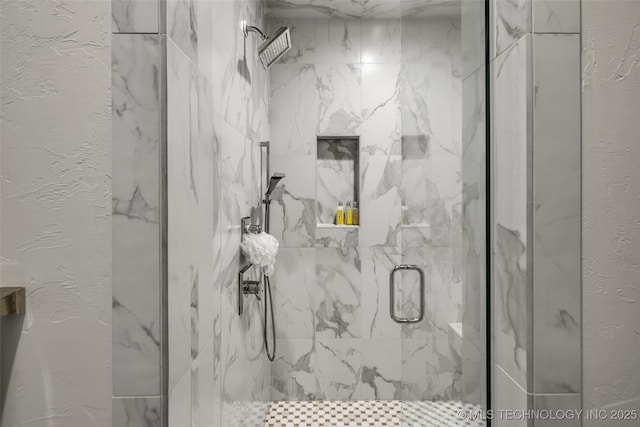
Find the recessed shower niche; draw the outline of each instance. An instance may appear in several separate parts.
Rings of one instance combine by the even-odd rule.
[[[316,163],[317,175],[316,183],[317,221],[319,226],[331,226],[336,224],[336,210],[340,201],[346,208],[347,202],[353,207],[355,202],[359,202],[359,136],[334,136],[326,137],[318,136],[317,141],[317,159]]]

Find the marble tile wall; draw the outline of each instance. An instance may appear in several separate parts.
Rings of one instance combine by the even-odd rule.
[[[161,209],[160,184],[161,138],[160,114],[161,90],[161,46],[159,35],[115,34],[112,39],[113,123],[113,150],[115,170],[113,178],[113,275],[114,279],[113,300],[113,314],[114,396],[161,396],[160,376],[161,346],[161,254],[160,245]]]
[[[487,402],[486,389],[486,360],[488,356],[486,350],[486,272],[487,258],[486,249],[486,220],[487,195],[486,180],[487,155],[486,144],[486,69],[484,65],[484,57],[477,52],[484,52],[485,31],[484,26],[484,7],[478,7],[481,2],[464,2],[462,8],[462,49],[463,53],[462,124],[462,243],[461,252],[462,264],[460,272],[462,284],[462,348],[461,352],[462,380],[462,396],[465,401],[486,406]]]
[[[256,37],[244,38],[238,24],[242,20],[264,28],[262,3],[253,1],[212,1],[167,1],[167,69],[168,255],[169,425],[250,426],[247,415],[268,408],[270,373],[263,348],[262,327],[262,305],[252,298],[246,300],[245,313],[239,317],[237,311],[237,280],[239,269],[246,262],[239,252],[241,217],[252,215],[259,222],[260,190],[260,141],[269,139],[268,119],[268,74],[258,61]]]
[[[462,293],[458,264],[461,244],[462,188],[460,166],[462,152],[461,117],[462,72],[460,45],[460,18],[442,17],[419,20],[329,20],[315,19],[270,20],[271,31],[284,24],[292,30],[292,51],[271,68],[271,171],[287,173],[272,203],[271,231],[281,242],[274,280],[278,354],[272,366],[271,397],[275,399],[435,399],[460,397],[460,362],[449,347],[446,331],[448,323],[460,321]],[[336,185],[327,185],[324,174],[316,171],[316,160],[322,158],[316,136],[359,136],[360,224],[358,228],[321,227],[316,222],[332,222],[335,201],[324,195],[323,185],[337,191]],[[427,320],[417,327],[403,328],[389,317],[389,274],[394,265],[411,262],[421,265],[427,277]],[[406,199],[411,226],[403,226],[401,218],[402,199]],[[407,288],[416,283],[415,278],[403,278]]]
[[[511,2],[496,0],[492,2],[495,48],[492,54],[492,216],[492,269],[493,314],[492,337],[494,369],[503,372],[507,381],[512,381],[528,395],[528,409],[543,409],[557,402],[561,407],[575,408],[581,392],[581,352],[580,199],[580,33],[579,1],[533,1]],[[506,388],[494,387],[494,405],[505,401]]]
[[[535,34],[533,40],[533,75],[536,92],[533,108],[533,130],[534,134],[533,171],[533,269],[534,275],[533,310],[533,365],[534,373],[533,388],[536,393],[577,393],[581,391],[581,364],[575,362],[580,360],[581,342],[581,263],[580,259],[581,233],[581,189],[580,72],[580,34]]]
[[[208,1],[204,0],[114,1],[112,19],[114,38],[114,155],[119,165],[114,176],[114,218],[120,218],[114,226],[114,270],[116,274],[114,297],[114,427],[207,425],[248,426],[244,415],[266,410],[271,374],[263,351],[261,306],[253,300],[248,300],[244,317],[236,315],[237,272],[244,261],[239,254],[239,218],[252,214],[259,221],[260,167],[259,141],[268,140],[269,78],[257,59],[257,38],[244,39],[238,25],[242,19],[264,28],[262,3],[257,1]],[[162,164],[161,151],[166,149],[166,164]],[[166,188],[162,187],[161,176],[166,175]]]
[[[495,175],[493,198],[493,248],[495,252],[493,289],[494,337],[494,359],[523,389],[527,389],[528,360],[527,356],[530,324],[529,319],[531,311],[529,295],[531,273],[527,249],[531,239],[528,228],[529,172],[529,104],[532,89],[530,68],[531,54],[531,36],[527,35],[494,60],[493,74],[494,90],[493,107],[494,161],[492,171]]]
[[[161,33],[160,28],[161,21],[160,15],[164,0],[111,0],[112,6],[112,33],[135,34],[156,34]]]
[[[112,137],[114,162],[112,211],[113,271],[114,278],[112,311],[113,321],[113,427],[166,426],[166,390],[164,386],[166,359],[166,311],[162,308],[166,290],[163,265],[166,261],[163,230],[165,191],[161,181],[163,160],[162,153],[166,143],[162,117],[166,107],[164,87],[166,37],[160,33],[159,13],[160,1],[112,0],[112,76],[113,106]]]

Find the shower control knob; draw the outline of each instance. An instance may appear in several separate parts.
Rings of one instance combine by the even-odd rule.
[[[248,295],[255,295],[258,300],[262,300],[260,296],[262,292],[262,290],[260,286],[261,282],[260,281],[246,280],[245,280],[243,284],[243,294]]]

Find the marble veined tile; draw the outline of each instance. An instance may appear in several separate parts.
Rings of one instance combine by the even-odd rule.
[[[362,264],[362,338],[399,338],[401,334],[401,325],[391,319],[389,311],[389,300],[390,296],[389,287],[389,276],[393,267],[402,263],[402,249],[391,247],[360,248]],[[398,298],[396,312],[400,313],[402,301]]]
[[[351,400],[360,398],[358,387],[361,378],[362,356],[362,339],[344,339],[322,338],[316,340],[316,377],[319,385],[318,398],[325,400]]]
[[[398,64],[401,60],[401,19],[367,19],[361,21],[361,64]]]
[[[261,80],[254,76],[255,72],[253,63],[258,55],[251,56],[250,52],[256,52],[256,37],[250,37],[245,40],[244,36],[239,27],[239,22],[247,13],[243,7],[245,3],[237,1],[216,1],[209,36],[213,41],[207,42],[211,47],[211,59],[213,63],[211,79],[214,91],[214,108],[217,114],[223,118],[232,126],[244,135],[249,136],[248,131],[251,127],[254,110],[252,92],[253,85],[257,89],[257,82]]]
[[[311,248],[281,248],[278,253],[276,269],[271,278],[271,284],[273,292],[276,329],[277,337],[282,339],[313,338],[315,334],[315,326],[314,311],[311,304],[311,296],[312,288],[315,284],[315,250]]]
[[[492,406],[495,411],[513,410],[516,411],[524,411],[531,409],[528,405],[528,396],[525,390],[504,371],[501,366],[494,364],[492,383],[495,393],[493,399],[494,401]],[[500,427],[525,427],[529,425],[527,420],[507,420],[503,418],[502,420],[498,419],[494,424]]]
[[[493,7],[495,31],[493,40],[495,40],[495,52],[497,56],[501,53],[524,35],[531,32],[531,8],[532,1],[528,0],[494,0],[494,9]]]
[[[276,359],[271,366],[272,373],[271,392],[271,400],[302,400],[315,399],[317,395],[315,342],[312,338],[305,339],[277,339],[277,354]]]
[[[273,155],[312,155],[316,153],[316,132],[318,116],[319,98],[317,87],[318,80],[314,65],[282,64],[276,64],[271,68],[270,75],[271,94],[270,103],[270,122],[272,139],[270,150]]]
[[[534,138],[533,163],[533,202],[535,209],[533,220],[533,275],[535,279],[533,293],[534,316],[533,333],[535,345],[533,351],[534,389],[536,393],[560,393],[581,392],[582,371],[580,362],[581,346],[581,145],[580,90],[580,36],[576,34],[535,34],[533,38],[534,57],[533,82],[536,92],[533,115]]]
[[[113,36],[112,78],[113,82],[113,156],[120,172],[114,176],[112,189],[113,207],[113,322],[114,394],[131,396],[159,394],[160,388],[160,234],[159,230],[160,108],[159,66],[160,48],[158,36],[117,34]]]
[[[348,247],[359,247],[359,227],[345,227],[328,225],[326,226],[317,226],[315,232],[315,247],[339,247],[343,248]]]
[[[582,403],[582,395],[578,393],[577,394],[569,393],[561,393],[557,394],[535,394],[533,400],[534,410],[541,411],[548,411],[552,414],[556,413],[567,414],[571,412],[576,413],[580,412],[583,408]],[[536,427],[579,427],[583,424],[577,416],[575,419],[553,419],[554,418],[535,420],[533,424]],[[583,414],[583,419],[587,417]]]
[[[581,27],[581,23],[580,0],[536,0],[532,2],[532,16],[533,33],[580,33]]]
[[[191,399],[191,395],[192,391],[191,384],[192,377],[191,370],[187,370],[180,379],[176,382],[175,386],[169,389],[168,398],[168,411],[169,415],[168,420],[168,425],[191,425],[192,414]]]
[[[315,211],[316,207],[315,194],[315,156],[272,156],[270,169],[273,173],[278,172],[287,174],[273,193],[273,201],[271,205],[271,213],[270,232],[279,240],[281,247],[313,247],[315,243],[316,216]]]
[[[209,344],[203,347],[198,356],[194,361],[191,368],[191,378],[192,420],[192,425],[211,426],[215,426],[219,425],[219,412],[214,411],[217,406],[213,404],[219,391],[220,384],[214,376],[214,345],[213,341],[209,340]]]
[[[401,195],[400,190],[401,168],[402,161],[400,156],[389,156],[377,155],[373,156],[363,155],[361,166],[361,177],[360,230],[360,245],[364,247],[377,246],[387,246],[396,247],[400,245],[401,206]]]
[[[361,260],[358,250],[354,248],[316,248],[316,282],[311,291],[312,306],[315,313],[315,329],[317,337],[340,338],[360,337],[362,312],[361,303]]]
[[[402,19],[401,32],[402,36],[401,40],[402,64],[428,64],[454,62],[459,61],[461,57],[461,25],[459,17],[431,16],[433,17],[406,17]]]
[[[462,319],[460,311],[462,302],[461,283],[452,279],[452,248],[446,248],[425,246],[414,248],[404,248],[402,254],[402,264],[410,264],[417,265],[425,274],[425,317],[421,323],[409,325],[403,325],[403,336],[413,338],[429,336],[430,331],[438,330],[447,331],[449,323],[458,322]],[[405,272],[401,275],[402,279],[401,295],[403,303],[402,314],[406,316],[416,316],[419,311],[419,276],[413,272]]]
[[[462,111],[463,129],[462,176],[463,185],[462,255],[461,274],[462,290],[462,318],[463,332],[462,357],[462,397],[466,401],[478,404],[485,402],[486,360],[486,264],[487,257],[486,248],[486,179],[486,134],[485,129],[486,123],[485,68],[479,68],[463,81],[463,96],[465,100]]]
[[[160,320],[160,301],[159,232],[157,224],[139,224],[114,216],[113,221],[113,241],[115,249],[113,259],[114,272],[113,311],[113,386],[115,395],[152,395],[160,391],[160,361],[161,353]]]
[[[197,160],[198,135],[197,131],[198,111],[197,79],[191,60],[169,39],[167,47],[167,168],[171,172],[167,188],[168,214],[168,314],[169,358],[172,362],[169,366],[169,390],[176,386],[177,381],[186,381],[184,378],[199,350],[199,322],[200,308],[198,295],[199,285],[199,266],[196,260],[198,248],[196,237],[198,208],[198,173],[200,169]]]
[[[497,57],[494,69],[495,77],[494,93],[495,105],[493,134],[496,156],[495,167],[496,197],[494,201],[495,241],[495,278],[496,290],[493,294],[495,311],[494,352],[497,361],[508,374],[522,386],[526,385],[527,333],[526,319],[531,302],[527,300],[527,251],[532,250],[530,238],[527,234],[527,199],[528,195],[527,174],[527,162],[529,137],[527,124],[530,119],[527,106],[531,99],[530,88],[530,76],[528,72],[531,43],[530,35],[525,37]]]
[[[195,63],[197,63],[197,45],[198,41],[196,11],[197,0],[166,0],[166,24],[167,36]]]
[[[449,344],[446,332],[439,330],[435,330],[427,336],[422,338],[406,338],[402,340],[402,398],[408,400],[456,400],[460,398],[461,392],[461,366]]]
[[[316,133],[320,135],[356,135],[360,132],[361,118],[361,66],[357,64],[317,64],[315,67],[317,76],[318,100],[318,117]]]
[[[462,73],[464,79],[484,64],[485,58],[486,29],[485,26],[485,2],[471,1],[473,2],[461,2],[461,39]]]
[[[360,63],[361,55],[360,20],[325,19],[327,20],[316,20],[316,64],[356,64]]]
[[[112,33],[158,33],[160,16],[159,15],[160,0],[112,0]]]
[[[402,366],[401,370],[402,386],[401,399],[410,401],[421,400],[428,400],[428,395],[427,389],[431,379],[426,369],[426,361],[429,355],[430,350],[430,341],[425,338],[403,338],[402,343]]]
[[[161,397],[137,397],[131,398],[114,398],[112,412],[112,427],[161,427],[162,414],[161,401]]]
[[[401,121],[401,66],[397,64],[362,64],[362,77],[361,92],[362,120],[360,144],[361,152],[371,155],[381,155],[400,154],[401,146],[401,134],[402,130]]]
[[[402,342],[401,338],[379,338],[375,339],[363,339],[361,344],[362,348],[362,360],[360,380],[357,394],[360,399],[375,400],[385,400],[400,399],[402,391]]]
[[[217,160],[219,153],[214,129],[212,87],[208,80],[199,75],[194,78],[197,95],[197,110],[190,112],[198,118],[192,124],[192,162],[197,163],[197,170],[193,177],[198,190],[198,201],[196,210],[191,214],[194,215],[196,228],[193,232],[192,246],[194,250],[193,261],[197,266],[198,276],[197,288],[198,328],[198,351],[202,350],[211,340],[214,336],[214,329],[215,318],[219,316],[219,305],[214,304],[215,296],[219,294],[215,281],[220,269],[219,258],[220,247],[219,240],[219,225],[220,219],[218,202],[222,196],[222,190],[220,184],[220,173]]]
[[[112,63],[114,94],[113,108],[114,112],[113,137],[115,143],[114,152],[121,169],[113,184],[114,213],[125,215],[130,218],[152,223],[158,221],[159,187],[158,172],[160,155],[159,151],[160,137],[159,123],[160,119],[160,65],[159,61],[160,53],[159,37],[151,35],[118,35],[113,36],[113,56]]]
[[[452,62],[438,64],[432,63],[427,65],[415,64],[403,65],[401,83],[402,135],[413,137],[419,136],[427,140],[431,144],[430,150],[440,149],[460,153],[460,127],[456,120],[460,117],[461,93],[461,79],[455,75]]]

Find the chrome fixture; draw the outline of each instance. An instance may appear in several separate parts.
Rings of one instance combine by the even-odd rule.
[[[238,277],[238,314],[242,315],[244,311],[244,295],[253,295],[260,301],[261,290],[260,287],[260,281],[250,280],[245,280],[244,277],[248,270],[252,268],[255,264],[249,263],[240,270]],[[261,225],[251,224],[251,217],[243,217],[241,220],[241,240],[244,240],[245,235],[250,233],[255,234],[260,233],[262,229]]]
[[[258,224],[251,224],[251,218],[249,217],[243,217],[241,220],[241,231],[242,235],[241,239],[244,240],[244,236],[249,233],[253,234],[257,234],[261,232],[262,230],[262,226]]]
[[[398,323],[418,323],[422,321],[424,317],[425,305],[425,289],[424,272],[416,265],[401,264],[394,267],[390,274],[390,294],[389,303],[390,315],[393,320]],[[399,271],[417,271],[419,274],[420,310],[418,316],[410,318],[398,317],[395,312],[395,293],[394,276]]]
[[[269,277],[265,275],[263,276],[265,285],[264,289],[265,295],[263,331],[263,336],[265,345],[265,349],[269,360],[272,361],[275,359],[276,347],[276,336],[273,307],[271,286]],[[274,173],[269,179],[268,186],[262,203],[265,205],[264,220],[264,226],[265,232],[269,233],[270,206],[272,193],[280,181],[285,177],[285,173]],[[267,334],[268,307],[270,307],[271,313],[272,337],[273,345],[272,352],[270,349]],[[261,144],[261,147],[266,147],[268,153],[269,148],[268,143]]]
[[[265,194],[265,198],[264,202],[265,204],[269,204],[271,200],[271,195],[273,191],[277,186],[280,180],[286,177],[284,173],[273,173],[275,174],[271,176],[269,180],[269,184],[267,190]]]
[[[246,25],[246,21],[242,21],[242,30],[246,38],[250,32],[254,32],[260,36],[263,42],[258,49],[258,53],[263,66],[267,69],[281,58],[284,54],[290,50],[291,46],[290,32],[288,27],[281,27],[270,36],[266,36],[258,27]]]

